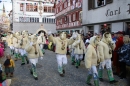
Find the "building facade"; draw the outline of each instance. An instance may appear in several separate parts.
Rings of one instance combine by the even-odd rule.
[[[130,0],[83,0],[83,13],[82,26],[83,24],[84,33],[87,33],[89,31],[93,33],[100,33],[101,29],[102,29],[104,24],[107,24],[107,28],[111,29],[110,30],[110,32],[125,31],[126,31],[128,24],[130,24]]]
[[[43,24],[43,25],[46,30],[50,30],[55,33],[56,32],[55,17],[54,12],[55,12],[53,7],[54,3],[54,0],[13,0],[13,31],[18,31],[27,30],[31,33],[35,33],[37,29],[39,29],[41,24]]]
[[[3,3],[3,7],[2,10],[3,10],[1,14],[0,12],[0,30],[5,31],[9,31],[10,29],[10,23],[9,18],[5,11],[5,7]]]
[[[72,31],[76,31],[80,33],[82,32],[82,24],[81,20],[82,8],[82,0],[57,0],[55,8],[56,22],[56,30],[59,31],[65,31],[69,33],[74,32]]]

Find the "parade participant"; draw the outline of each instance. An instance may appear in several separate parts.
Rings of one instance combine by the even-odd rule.
[[[44,32],[43,34],[41,31],[40,36],[38,36],[38,40],[37,41],[40,46],[41,49],[43,54],[45,53],[43,48],[44,48],[45,43],[46,45],[46,39],[44,35]]]
[[[19,53],[20,43],[20,39],[19,41],[20,37],[20,32],[17,32],[13,35],[15,36],[13,42],[13,44],[15,48],[15,52],[14,57],[15,57],[15,61],[17,61],[19,57]]]
[[[14,47],[13,43],[14,37],[13,33],[11,33],[9,39],[8,47],[9,46],[11,50],[11,55],[15,54],[14,53]]]
[[[74,49],[75,60],[77,60],[75,62],[77,63],[75,65],[77,69],[80,65],[80,63],[83,58],[84,51],[86,51],[85,48],[84,42],[83,41],[81,37],[81,36],[82,35],[77,33],[78,36],[74,43],[71,45],[75,48]]]
[[[111,34],[107,32],[106,31],[103,35],[103,37],[101,41],[99,43],[97,47],[97,53],[99,60],[100,63],[99,68],[98,74],[100,82],[101,81],[103,81],[103,74],[104,66],[106,66],[107,70],[108,77],[111,84],[118,82],[114,79],[113,74],[111,63],[112,54],[112,50],[116,49],[115,48],[115,44],[112,40]]]
[[[38,80],[38,78],[36,70],[36,64],[38,63],[38,59],[40,56],[42,60],[43,58],[43,54],[37,42],[37,36],[36,35],[32,35],[30,39],[30,43],[27,44],[25,49],[28,54],[27,55],[31,64],[32,68],[31,66],[30,73],[33,74],[34,79],[37,80]]]
[[[25,65],[25,61],[26,59],[28,65],[29,62],[27,56],[27,54],[25,50],[26,43],[27,45],[29,42],[28,33],[29,32],[24,30],[22,33],[22,36],[20,40],[20,55],[21,53],[22,64],[20,65]]]
[[[13,75],[15,64],[12,58],[11,59],[11,55],[7,55],[6,58],[7,58],[5,62],[4,63],[6,76],[7,78],[10,73],[10,77],[13,77]]]
[[[87,48],[85,55],[85,66],[88,70],[89,73],[88,74],[86,82],[88,85],[91,85],[91,82],[90,82],[93,76],[94,81],[94,85],[97,86],[99,86],[99,81],[98,77],[97,68],[96,69],[98,58],[97,59],[96,47],[97,45],[100,41],[100,36],[93,36],[92,38],[91,36],[89,43],[90,43]]]
[[[66,33],[64,32],[61,33],[59,37],[54,37],[51,35],[51,31],[48,32],[49,37],[48,35],[49,41],[54,43],[56,47],[56,50],[55,51],[58,65],[58,72],[59,72],[61,77],[64,77],[65,72],[65,68],[64,70],[66,63],[67,65],[67,56],[66,58],[67,50],[67,46],[72,44],[74,42],[74,38],[75,40],[77,38],[77,34],[75,33],[74,32],[73,36],[69,39],[66,38]]]
[[[69,53],[70,51],[72,65],[76,64],[75,63],[75,58],[74,51],[74,47],[71,45],[69,45]]]

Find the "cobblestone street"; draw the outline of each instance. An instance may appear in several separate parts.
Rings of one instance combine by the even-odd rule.
[[[78,68],[80,69],[76,69],[75,66],[71,65],[70,57],[68,55],[68,63],[66,67],[66,73],[65,77],[60,77],[57,71],[57,64],[55,56],[55,53],[51,51],[48,50],[47,49],[43,60],[40,60],[39,58],[39,62],[37,66],[38,80],[34,80],[33,76],[30,73],[29,69],[30,65],[27,65],[27,64],[23,66],[21,66],[21,62],[20,60],[15,62],[16,66],[15,68],[14,77],[12,78],[12,82],[11,86],[87,86],[89,85],[86,85],[85,81],[87,76],[87,71],[84,65],[84,62],[82,62],[80,67]],[[105,81],[104,82],[100,82],[101,85],[99,86],[128,86],[130,85],[126,85],[126,80],[120,80],[116,77],[117,78],[115,79],[120,81],[116,84],[114,85],[109,84],[107,76],[103,76],[105,77]],[[9,50],[8,48],[8,51],[5,52],[5,53],[9,53]],[[106,75],[106,71],[105,74],[103,75]]]

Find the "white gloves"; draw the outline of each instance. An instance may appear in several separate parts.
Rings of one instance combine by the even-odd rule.
[[[73,39],[76,39],[77,38],[77,34],[74,32],[72,36]]]
[[[50,31],[49,30],[47,34],[50,35],[53,33]]]
[[[40,57],[41,60],[43,60],[43,57]]]
[[[34,45],[33,44],[33,42],[30,42],[30,46]]]

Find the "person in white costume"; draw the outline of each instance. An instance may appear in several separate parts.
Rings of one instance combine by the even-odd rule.
[[[43,50],[45,43],[46,45],[46,39],[44,35],[45,34],[41,32],[40,35],[39,37],[38,35],[38,40],[37,41],[40,46],[41,49],[43,54],[45,53],[44,48]]]
[[[11,55],[15,54],[14,53],[15,47],[14,49],[13,41],[15,37],[14,37],[13,33],[11,33],[9,38],[8,45],[10,47],[11,51]]]
[[[92,84],[90,83],[92,76],[94,80],[94,85],[97,86],[99,86],[98,74],[97,69],[96,67],[98,63],[97,64],[98,59],[96,51],[96,47],[97,45],[100,41],[100,36],[93,36],[92,38],[91,36],[89,43],[90,43],[87,48],[85,55],[85,66],[88,70],[88,74],[86,82],[89,86],[90,85]]]
[[[75,65],[77,69],[80,65],[80,63],[83,58],[83,53],[86,51],[84,42],[83,41],[81,37],[81,34],[76,33],[78,36],[74,43],[71,45],[74,47],[74,51],[75,59],[76,64]]]
[[[100,62],[98,74],[99,76],[99,80],[102,81],[103,81],[103,74],[104,66],[106,66],[108,77],[111,84],[114,83],[118,82],[114,79],[113,74],[111,61],[112,55],[112,50],[116,49],[115,48],[115,44],[112,40],[111,34],[107,32],[103,34],[103,38],[102,39],[99,43],[97,47],[98,58],[100,58],[99,62],[100,60]]]
[[[39,80],[38,79],[36,68],[36,64],[38,63],[38,59],[40,56],[42,61],[43,58],[43,54],[37,42],[37,36],[35,35],[31,35],[30,39],[30,43],[27,44],[25,48],[25,49],[28,54],[27,55],[31,64],[32,68],[31,66],[30,72],[33,76],[35,80]]]
[[[56,46],[56,50],[55,51],[58,65],[58,72],[59,72],[61,77],[64,77],[65,71],[65,69],[64,68],[67,63],[67,56],[66,58],[67,50],[67,46],[72,44],[75,40],[77,38],[77,34],[75,32],[70,39],[67,39],[66,37],[66,33],[64,32],[61,33],[59,37],[53,37],[51,33],[51,31],[48,32],[48,37],[49,41],[54,43]]]
[[[28,33],[29,32],[24,30],[22,33],[22,36],[20,40],[21,41],[20,44],[20,50],[22,62],[21,65],[25,65],[25,59],[27,63],[28,64],[29,64],[28,57],[27,59],[27,54],[25,50],[26,43],[27,45],[29,42]]]
[[[16,32],[14,35],[13,46],[14,44],[15,51],[14,55],[15,59],[15,61],[17,61],[19,57],[19,52],[20,42],[19,38],[20,40],[19,36],[20,38],[20,32]]]

